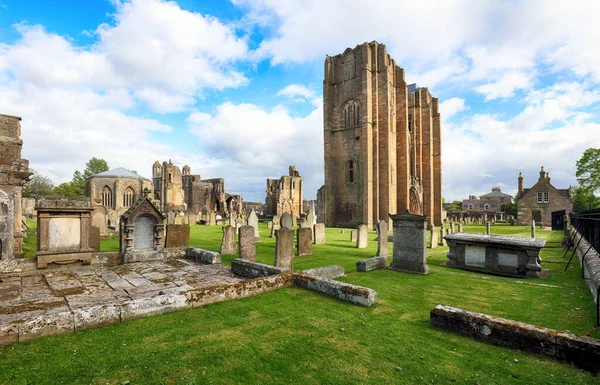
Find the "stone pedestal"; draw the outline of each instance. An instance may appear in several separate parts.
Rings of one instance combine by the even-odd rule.
[[[393,222],[393,260],[390,265],[390,269],[405,272],[421,274],[428,274],[428,267],[426,263],[426,250],[425,246],[426,240],[426,228],[427,216],[412,214],[408,210],[405,214],[389,215]]]
[[[91,216],[92,209],[89,199],[82,200],[61,198],[62,199],[40,199],[36,208],[38,214],[37,245],[37,255],[38,268],[46,268],[48,263],[65,264],[80,261],[84,264],[90,264],[93,250],[89,244],[90,238]]]

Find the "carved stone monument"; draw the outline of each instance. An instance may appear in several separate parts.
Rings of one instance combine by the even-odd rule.
[[[426,261],[426,250],[425,246],[426,240],[426,230],[427,216],[411,214],[408,210],[405,214],[389,215],[393,222],[393,260],[390,265],[390,269],[405,272],[423,274],[428,274],[428,267]]]
[[[234,254],[236,253],[235,232],[235,228],[230,225],[223,227],[223,236],[220,250],[220,254],[223,255]]]
[[[312,253],[312,229],[303,227],[297,230],[297,256],[309,255],[313,254]]]
[[[145,196],[132,205],[120,218],[120,250],[123,263],[158,260],[165,259],[164,246],[163,242],[164,236],[164,221],[166,217],[153,203],[147,196]]]
[[[48,263],[67,264],[80,261],[84,264],[91,264],[93,249],[89,246],[92,208],[89,199],[43,198],[38,200],[36,208],[38,217],[37,240],[37,262],[40,269],[46,268]]]
[[[294,245],[293,246],[294,236],[294,232],[290,229],[285,226],[283,226],[277,233],[275,252],[274,266],[287,269],[293,269]]]

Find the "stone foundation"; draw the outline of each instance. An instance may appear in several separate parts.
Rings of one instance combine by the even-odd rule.
[[[514,321],[446,306],[438,305],[430,313],[431,327],[447,330],[489,343],[523,351],[540,354],[568,362],[580,368],[600,375],[600,340],[556,331],[521,322]]]

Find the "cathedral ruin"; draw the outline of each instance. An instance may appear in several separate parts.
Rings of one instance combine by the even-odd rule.
[[[325,58],[323,90],[324,130],[324,168],[325,180],[322,212],[327,226],[354,227],[363,223],[371,228],[380,220],[389,220],[389,214],[409,212],[428,216],[429,225],[440,225],[442,221],[441,132],[440,114],[438,108],[438,99],[432,96],[426,88],[406,84],[404,71],[387,53],[385,45],[374,42],[359,45],[353,49],[349,48],[342,54]]]

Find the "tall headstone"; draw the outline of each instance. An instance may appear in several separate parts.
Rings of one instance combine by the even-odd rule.
[[[253,208],[247,218],[247,224],[248,226],[252,226],[254,228],[255,240],[256,242],[260,242],[260,236],[258,228],[258,218]]]
[[[535,220],[532,220],[531,231],[531,237],[534,238],[536,237],[536,227],[535,229],[536,224]]]
[[[278,215],[274,215],[272,219],[273,225],[273,226],[277,231],[280,227],[280,217]]]
[[[310,228],[302,227],[297,230],[297,255],[299,256],[308,255],[312,254],[312,231]]]
[[[440,234],[439,238],[438,245],[442,246],[446,246],[447,245],[446,241],[444,237],[446,236],[446,229],[443,223],[442,222],[442,226],[440,228]]]
[[[434,227],[433,226],[430,230],[430,239],[429,248],[432,249],[437,247],[438,245],[438,241],[437,236],[438,238],[438,232],[436,228]]]
[[[491,234],[491,224],[492,223],[488,222],[486,224],[486,234],[489,235]]]
[[[256,252],[254,230],[253,226],[241,226],[238,230],[239,258],[252,262],[256,262]]]
[[[291,215],[292,219],[292,227],[294,228],[298,226],[297,219],[296,215]]]
[[[244,227],[244,222],[242,218],[240,217],[238,217],[235,222],[235,224],[236,230],[242,227],[243,225]]]
[[[209,218],[208,223],[209,226],[216,226],[216,213],[211,211],[209,214]]]
[[[273,227],[273,223],[272,221],[268,221],[267,223],[267,227],[268,229],[272,229]]]
[[[223,227],[223,235],[220,252],[221,255],[236,254],[235,232],[235,228],[229,224],[228,226]]]
[[[377,231],[378,235],[377,250],[376,256],[389,257],[388,248],[388,222],[384,220],[377,221]]]
[[[233,227],[235,228],[236,224],[236,218],[234,214],[232,213],[230,213],[228,220],[228,224]]]
[[[357,236],[356,247],[359,248],[366,248],[368,244],[368,229],[366,225],[360,225],[357,230]]]
[[[313,211],[309,210],[304,222],[306,225],[306,227],[311,228],[316,224],[316,220],[314,217]]]
[[[292,217],[289,213],[285,212],[281,215],[280,223],[280,227],[285,227],[291,230],[293,227],[293,221]]]
[[[294,236],[294,232],[290,229],[285,226],[283,226],[277,233],[275,249],[275,253],[274,266],[287,269],[293,269],[294,245],[293,246]]]
[[[408,211],[404,214],[392,215],[390,216],[393,221],[393,260],[390,266],[391,269],[406,272],[424,274],[428,274],[428,267],[426,261],[426,250],[425,246],[426,240],[426,228],[427,216],[412,214]]]
[[[318,223],[313,226],[314,235],[313,233],[313,238],[314,244],[325,244],[326,242],[325,229],[325,224],[321,223]]]
[[[453,234],[454,232],[454,222],[452,221],[450,221],[450,225],[448,231],[449,229],[449,234]]]
[[[358,242],[357,241],[357,235],[358,231],[356,230],[351,230],[350,237],[351,238],[350,241],[354,243]]]
[[[462,223],[458,223],[458,232],[461,233],[463,232],[463,225]]]

